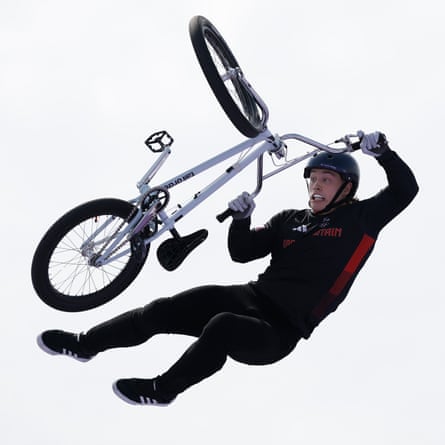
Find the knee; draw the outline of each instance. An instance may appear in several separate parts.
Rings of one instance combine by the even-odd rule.
[[[141,317],[154,316],[161,316],[165,314],[168,310],[169,302],[169,298],[159,298],[140,308]]]
[[[229,312],[222,312],[212,317],[203,330],[201,337],[205,339],[214,343],[221,343],[225,342],[233,327],[236,317],[235,315]]]
[[[151,310],[160,310],[170,305],[171,298],[169,297],[161,297],[154,300],[145,306],[153,309]]]

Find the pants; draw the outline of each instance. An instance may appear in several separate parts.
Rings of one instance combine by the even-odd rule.
[[[94,354],[114,347],[126,347],[141,344],[156,334],[167,333],[188,335],[198,338],[171,368],[158,378],[159,386],[167,393],[176,395],[214,373],[222,368],[228,356],[237,361],[251,365],[263,365],[273,363],[283,358],[293,350],[300,336],[274,308],[248,285],[219,286],[211,285],[191,289],[169,298],[160,298],[141,308],[129,311],[91,329],[83,337],[83,346]]]

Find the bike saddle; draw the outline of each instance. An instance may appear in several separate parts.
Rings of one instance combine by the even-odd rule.
[[[208,235],[208,231],[205,229],[201,229],[187,236],[171,238],[164,241],[157,249],[157,256],[160,263],[167,271],[172,271],[180,265],[190,252],[205,240]]]

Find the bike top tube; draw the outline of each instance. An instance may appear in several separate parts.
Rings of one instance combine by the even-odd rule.
[[[173,187],[230,158],[264,141],[269,141],[272,143],[270,152],[274,152],[274,148],[278,151],[281,143],[289,139],[293,139],[299,141],[316,148],[316,149],[333,153],[339,153],[353,150],[347,146],[343,148],[334,148],[316,141],[305,136],[295,133],[291,133],[280,136],[275,136],[267,129],[255,137],[247,140],[191,168],[163,182],[160,186],[168,189]],[[138,183],[138,187],[148,183],[155,175],[171,152],[169,149],[167,152],[163,153],[155,163]],[[257,153],[259,157],[263,151]]]

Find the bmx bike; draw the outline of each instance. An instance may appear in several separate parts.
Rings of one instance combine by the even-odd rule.
[[[202,229],[185,236],[179,234],[175,224],[248,166],[256,161],[256,186],[250,195],[254,197],[260,192],[264,180],[322,151],[334,153],[356,150],[359,146],[358,135],[347,135],[327,145],[295,133],[275,135],[267,127],[269,112],[267,106],[245,77],[229,46],[211,22],[202,16],[195,16],[190,20],[189,31],[194,51],[211,89],[231,122],[248,139],[162,182],[152,185],[152,180],[172,152],[173,138],[165,131],[156,131],[145,142],[148,148],[158,156],[137,184],[139,195],[127,201],[114,198],[103,198],[84,203],[67,212],[50,227],[37,246],[31,265],[31,278],[36,293],[44,303],[58,310],[70,312],[84,311],[103,305],[124,291],[134,280],[145,264],[151,243],[168,232],[171,236],[158,246],[157,255],[160,264],[169,271],[176,269],[193,249],[207,238],[207,229]],[[213,181],[194,194],[192,198],[175,206],[173,210],[166,210],[173,191],[188,180],[230,159],[234,159]],[[298,141],[312,150],[290,157],[288,146],[291,141]],[[263,162],[266,152],[274,165],[268,173],[264,173]],[[232,212],[228,209],[216,217],[222,222]]]

